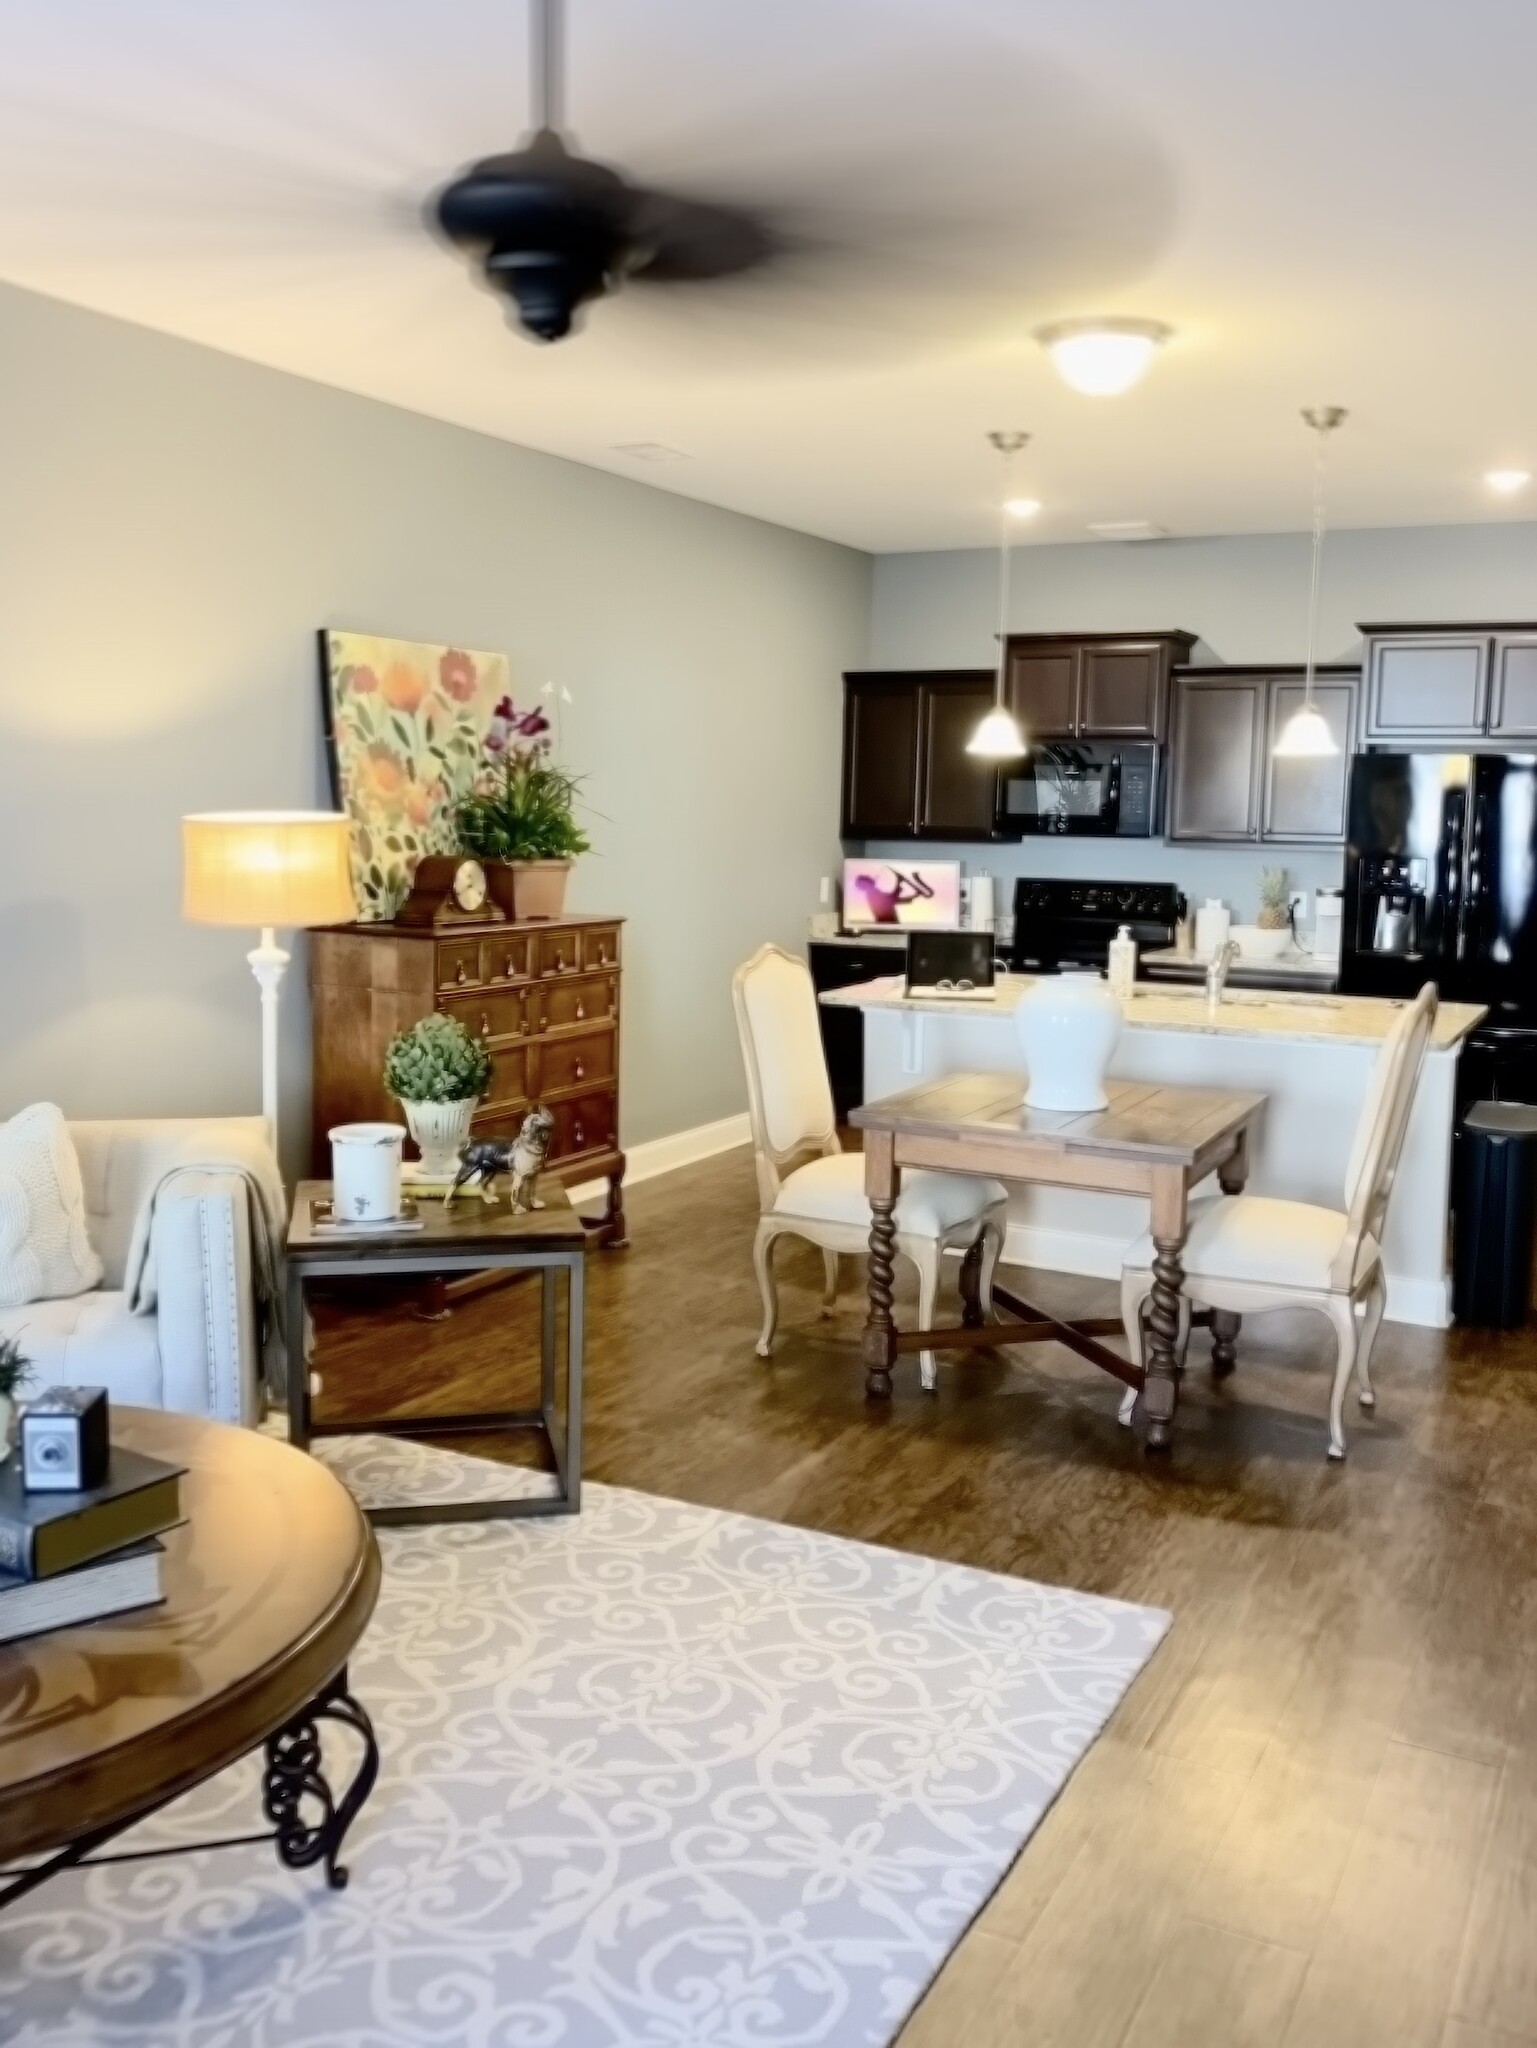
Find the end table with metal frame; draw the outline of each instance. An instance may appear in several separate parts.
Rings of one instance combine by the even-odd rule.
[[[545,1180],[538,1191],[542,1207],[529,1213],[514,1213],[505,1192],[492,1205],[473,1192],[446,1207],[441,1197],[419,1197],[420,1229],[355,1234],[317,1230],[313,1206],[331,1199],[328,1182],[303,1181],[296,1191],[287,1242],[287,1339],[290,1441],[303,1450],[318,1436],[371,1434],[417,1438],[506,1430],[541,1431],[558,1475],[559,1489],[552,1495],[371,1508],[368,1517],[377,1526],[403,1526],[574,1513],[580,1506],[582,1371],[584,1336],[585,1235],[582,1220],[557,1182]],[[311,1418],[311,1381],[305,1341],[305,1288],[310,1282],[366,1278],[440,1276],[522,1269],[541,1273],[541,1372],[539,1407],[495,1412],[315,1424]],[[564,1418],[557,1403],[558,1275],[567,1275]]]

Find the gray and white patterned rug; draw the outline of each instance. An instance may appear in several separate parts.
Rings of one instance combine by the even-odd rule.
[[[381,1738],[382,1776],[349,1841],[350,1888],[328,1893],[319,1873],[286,1874],[265,1845],[63,1876],[0,1916],[0,2038],[17,2048],[639,2048],[852,2048],[889,2042],[1159,1642],[1169,1617],[1154,1611],[602,1485],[588,1487],[581,1517],[381,1532],[384,1590],[351,1676]],[[364,1500],[505,1489],[507,1470],[403,1442],[357,1438],[327,1443],[326,1455]],[[246,1763],[124,1839],[135,1847],[259,1828],[257,1767]]]

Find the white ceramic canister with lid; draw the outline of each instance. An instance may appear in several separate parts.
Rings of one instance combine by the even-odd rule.
[[[1015,1022],[1027,1070],[1026,1108],[1063,1112],[1090,1112],[1109,1105],[1103,1081],[1122,1029],[1122,1005],[1096,971],[1069,972],[1038,978],[1016,1007]]]
[[[334,1213],[338,1221],[359,1223],[397,1220],[402,1213],[402,1150],[406,1132],[402,1126],[381,1122],[361,1122],[336,1126],[329,1131],[332,1153]]]

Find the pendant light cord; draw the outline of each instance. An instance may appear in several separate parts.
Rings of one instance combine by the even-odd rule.
[[[1316,649],[1321,583],[1321,566],[1325,528],[1325,487],[1329,436],[1346,418],[1345,410],[1339,406],[1306,409],[1302,416],[1317,436],[1314,465],[1311,570],[1308,616],[1304,711],[1315,710],[1315,683]]]
[[[1003,487],[999,507],[998,646],[995,681],[995,706],[1003,709],[1006,699],[1011,562],[1011,537],[1009,501],[1014,469],[1014,458],[1028,443],[1030,436],[1023,432],[994,431],[987,437],[1003,458]]]
[[[558,131],[562,113],[562,22],[560,16],[560,0],[530,0],[531,75],[532,79],[534,127],[536,131]]]

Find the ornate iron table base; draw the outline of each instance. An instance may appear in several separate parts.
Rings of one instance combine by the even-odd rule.
[[[348,1883],[348,1870],[338,1859],[347,1833],[373,1789],[379,1770],[379,1751],[369,1715],[349,1691],[345,1666],[319,1696],[265,1742],[263,1813],[272,1826],[269,1832],[100,1856],[95,1851],[180,1797],[158,1801],[127,1818],[85,1835],[40,1863],[20,1871],[0,1872],[0,1909],[68,1869],[136,1861],[272,1841],[284,1866],[298,1871],[323,1861],[328,1885],[339,1890]],[[325,1774],[320,1724],[327,1720],[349,1729],[362,1740],[363,1753],[349,1784],[338,1798]]]

